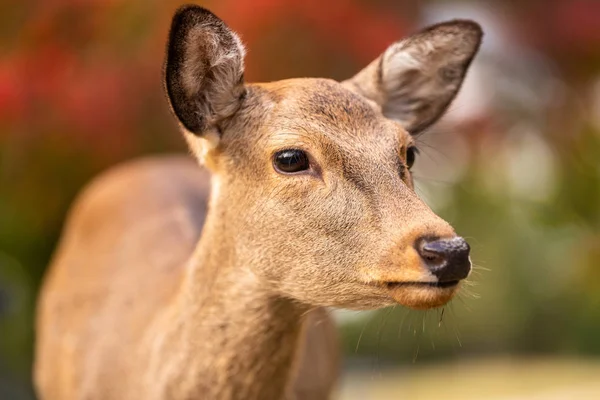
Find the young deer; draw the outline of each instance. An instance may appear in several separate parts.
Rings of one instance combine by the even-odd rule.
[[[147,399],[327,399],[336,378],[337,354],[333,324],[322,307],[371,309],[400,304],[419,310],[447,303],[470,272],[469,247],[447,223],[433,213],[415,194],[410,172],[416,153],[412,136],[434,123],[454,98],[483,35],[478,25],[467,20],[438,24],[394,44],[355,77],[341,83],[325,79],[294,79],[262,84],[243,83],[244,50],[238,37],[218,17],[198,6],[184,6],[173,16],[165,64],[165,86],[170,105],[196,158],[211,172],[210,193],[207,174],[185,158],[155,157],[118,167],[92,183],[79,198],[71,213],[40,298],[35,378],[40,399]]]

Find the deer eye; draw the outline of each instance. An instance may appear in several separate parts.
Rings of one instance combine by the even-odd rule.
[[[281,173],[288,174],[308,170],[310,166],[309,158],[306,152],[298,149],[287,149],[275,153],[273,162],[276,170]]]
[[[407,149],[406,158],[406,162],[408,169],[411,169],[416,159],[417,154],[419,154],[419,150],[414,146],[412,146]]]

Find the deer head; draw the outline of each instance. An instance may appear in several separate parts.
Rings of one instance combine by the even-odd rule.
[[[415,194],[410,170],[417,154],[413,136],[434,123],[444,112],[459,89],[469,65],[480,44],[482,33],[476,22],[452,21],[435,25],[394,44],[356,76],[342,83],[326,79],[295,79],[249,85],[243,81],[244,49],[238,36],[211,12],[197,6],[185,6],[178,11],[172,22],[165,66],[165,86],[169,102],[193,153],[214,175],[208,222],[202,237],[226,253],[227,264],[249,270],[267,291],[313,306],[333,306],[359,309],[380,307],[398,303],[420,309],[446,304],[470,272],[469,247],[444,220],[434,214]]]

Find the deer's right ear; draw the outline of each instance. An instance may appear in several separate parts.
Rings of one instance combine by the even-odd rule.
[[[460,88],[468,68],[480,45],[482,36],[482,29],[476,22],[465,20],[455,20],[434,25],[390,46],[381,56],[352,78],[344,82],[346,86],[380,105],[384,115],[401,123],[409,133],[418,134],[440,118]]]
[[[225,23],[209,11],[196,5],[188,5],[180,8],[173,17],[167,47],[164,71],[164,84],[172,111],[186,130],[198,136],[204,136],[212,132],[219,132],[219,122],[236,112],[245,93],[243,78],[244,64],[243,66],[244,49],[239,37],[227,27]]]

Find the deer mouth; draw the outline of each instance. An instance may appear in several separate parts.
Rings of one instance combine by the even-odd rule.
[[[440,282],[420,282],[416,281],[400,282],[385,282],[383,286],[386,290],[389,296],[397,303],[410,308],[420,310],[424,310],[442,306],[450,301],[458,289],[460,280],[451,280]]]
[[[457,286],[460,280],[450,280],[452,281],[438,282],[386,282],[385,284],[387,288],[392,290],[404,287],[420,287],[425,288],[429,287],[434,288],[442,288],[440,289],[451,288]]]

